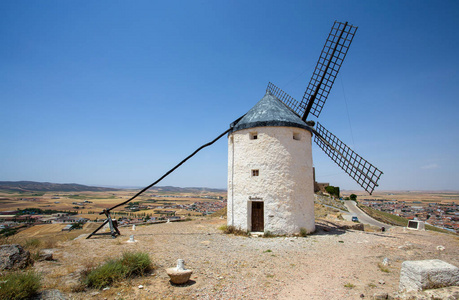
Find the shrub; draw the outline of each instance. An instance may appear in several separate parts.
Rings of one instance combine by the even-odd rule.
[[[81,222],[76,222],[78,223],[73,223],[71,227],[71,230],[78,229],[82,229],[83,225]]]
[[[226,225],[222,225],[218,227],[218,230],[225,231],[227,230],[228,226]]]
[[[152,270],[152,262],[148,254],[149,253],[137,252],[124,252],[120,262],[126,267],[127,277],[138,276],[142,276],[146,273]]]
[[[381,263],[378,263],[378,268],[379,266],[380,271],[387,273],[391,273],[390,272],[389,268]]]
[[[34,249],[40,247],[42,243],[41,240],[40,240],[36,238],[32,238],[34,239],[29,239],[25,241],[24,246],[24,248],[30,249]]]
[[[10,273],[0,277],[0,299],[29,299],[36,295],[41,286],[40,276],[30,270],[29,272],[22,273],[18,272]]]
[[[18,232],[18,228],[6,228],[1,230],[0,231],[0,235],[4,236],[5,237],[9,237],[16,234]]]
[[[82,280],[86,286],[100,289],[118,282],[130,277],[141,276],[153,269],[152,263],[148,253],[138,252],[124,252],[120,259],[109,259],[103,264],[97,267],[89,269],[83,272]]]
[[[93,287],[99,289],[103,288],[121,280],[124,279],[127,272],[127,268],[120,263],[120,261],[111,259],[112,260],[107,260],[104,264],[90,271],[84,281],[85,284],[89,287]]]
[[[275,235],[269,231],[265,231],[263,235],[263,237],[268,238],[275,237]]]
[[[308,234],[308,230],[307,232],[306,228],[302,227],[300,229],[300,236],[302,237],[306,237]]]
[[[351,289],[355,287],[357,287],[353,284],[351,283],[347,283],[343,286],[350,289]]]
[[[223,233],[227,234],[231,234],[243,236],[247,236],[251,234],[247,231],[245,231],[240,228],[236,228],[236,227],[231,225],[229,226],[220,226],[219,229],[223,230]]]

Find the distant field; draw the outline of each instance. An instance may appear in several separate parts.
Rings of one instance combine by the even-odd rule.
[[[77,211],[80,216],[93,220],[101,218],[105,216],[98,214],[104,209],[112,207],[127,200],[136,194],[138,190],[118,190],[116,191],[70,192],[21,193],[13,193],[0,191],[0,211],[6,211],[29,208],[52,209],[66,211]],[[133,200],[133,202],[139,202],[144,205],[189,204],[196,202],[213,202],[218,200],[213,199],[199,198],[206,196],[218,197],[217,196],[226,198],[226,192],[198,192],[192,193],[166,192],[156,191],[149,191]],[[147,214],[155,216],[160,216],[154,213],[155,209],[143,210],[136,212],[129,212],[133,215],[142,215]],[[177,215],[201,215],[198,213],[180,209],[176,211]],[[115,213],[125,212],[125,206],[121,206],[113,211]],[[85,205],[73,204],[83,202],[88,201],[92,202],[83,204]],[[153,195],[159,195],[162,197],[156,197]]]
[[[459,203],[459,191],[375,191],[372,196],[365,192],[361,191],[342,191],[341,194],[344,197],[348,196],[351,194],[356,194],[358,199],[380,199],[395,200],[411,202],[421,202],[428,203],[432,202],[441,203],[445,203],[443,204],[454,202]]]

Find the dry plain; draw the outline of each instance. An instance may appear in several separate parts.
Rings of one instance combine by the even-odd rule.
[[[49,209],[65,211],[77,211],[79,216],[93,220],[102,218],[99,214],[103,209],[110,208],[129,199],[136,194],[139,190],[118,190],[114,191],[94,192],[85,191],[79,192],[39,192],[17,193],[0,192],[0,211],[6,211],[29,208],[39,208],[44,210]],[[159,206],[181,204],[191,204],[195,202],[213,202],[218,200],[206,198],[207,197],[226,197],[226,193],[222,192],[177,193],[171,192],[164,192],[152,189],[133,200],[142,204],[153,206]],[[154,213],[156,209],[148,209],[135,212],[129,211],[132,215],[142,216],[144,214],[159,217],[161,214]],[[203,215],[200,213],[183,209],[171,209],[176,211],[176,215],[185,216],[192,215],[190,216]],[[114,210],[115,213],[120,212],[127,212],[123,206]],[[85,203],[84,206],[73,203],[83,203],[88,200],[91,203]],[[153,203],[152,199],[156,200]]]
[[[377,293],[393,293],[397,291],[401,264],[404,260],[441,259],[459,267],[459,239],[456,235],[425,231],[408,231],[396,226],[388,232],[343,230],[338,227],[344,223],[335,211],[316,205],[317,232],[305,238],[285,237],[261,238],[224,235],[218,228],[226,223],[225,218],[211,217],[193,217],[194,221],[140,226],[133,232],[130,227],[121,227],[121,237],[113,239],[108,236],[97,236],[88,240],[84,237],[94,229],[95,223],[89,223],[81,230],[63,233],[59,224],[35,226],[18,233],[7,241],[24,243],[28,240],[37,238],[43,241],[42,247],[53,249],[55,261],[36,262],[34,269],[42,274],[45,289],[59,289],[72,299],[278,299],[353,299],[368,298]],[[123,282],[105,291],[95,290],[75,291],[82,271],[107,259],[120,256],[123,251],[141,251],[149,253],[157,269],[149,276]],[[18,200],[18,198],[33,198],[33,196],[13,196],[9,194],[0,195],[8,205],[2,206],[2,210],[31,207],[71,210],[72,202],[86,200],[93,202],[85,210],[98,211],[122,202],[134,195],[134,190],[111,192],[79,192],[77,197],[54,192],[35,197],[36,200]],[[174,286],[170,284],[164,269],[173,266],[178,258],[185,259],[187,267],[193,270],[192,280],[185,286]],[[388,193],[392,196],[437,201],[446,197],[437,193],[427,194],[399,193],[388,192],[378,196],[386,199]],[[170,203],[174,201],[188,203],[199,201],[216,201],[203,199],[202,195],[174,194],[169,197],[158,197]],[[387,270],[383,270],[379,265],[385,257],[391,262]],[[156,191],[139,199],[145,201],[153,197]],[[126,243],[132,233],[135,237],[136,243]],[[443,246],[445,250],[438,250],[437,246]]]

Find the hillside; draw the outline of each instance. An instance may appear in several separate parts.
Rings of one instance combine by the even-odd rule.
[[[98,192],[122,190],[125,188],[114,188],[90,186],[72,183],[64,184],[45,182],[23,181],[0,181],[0,191],[15,192],[51,192],[55,191],[66,192],[80,192],[87,191]],[[226,192],[226,189],[217,189],[201,187],[185,187],[185,188],[170,186],[160,186],[156,187],[152,187],[150,190],[162,193],[192,193],[213,192]],[[141,189],[141,187],[137,187],[136,189]]]
[[[211,192],[218,192],[216,193],[222,192],[226,192],[226,189],[219,189],[200,187],[183,187],[185,188],[170,186],[159,186],[157,187],[153,187],[149,189],[150,191],[167,192],[190,193]]]
[[[45,182],[23,181],[0,181],[0,190],[4,191],[17,192],[45,192],[58,191],[69,192],[92,191],[96,191],[100,192],[107,191],[114,191],[118,189],[99,187],[89,186],[71,183],[67,184],[61,184]]]

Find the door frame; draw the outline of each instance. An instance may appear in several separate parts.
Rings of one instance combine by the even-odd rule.
[[[250,201],[250,227],[252,232],[256,231],[257,232],[264,232],[265,225],[264,214],[264,201]],[[254,220],[257,215],[257,214],[254,214],[254,210],[257,210],[262,212],[257,216],[259,216],[258,221],[261,221],[261,224],[258,225],[262,228],[257,228],[256,220]],[[254,206],[260,206],[261,203],[261,208],[256,209]],[[260,230],[254,230],[254,228],[257,229],[262,229]]]

